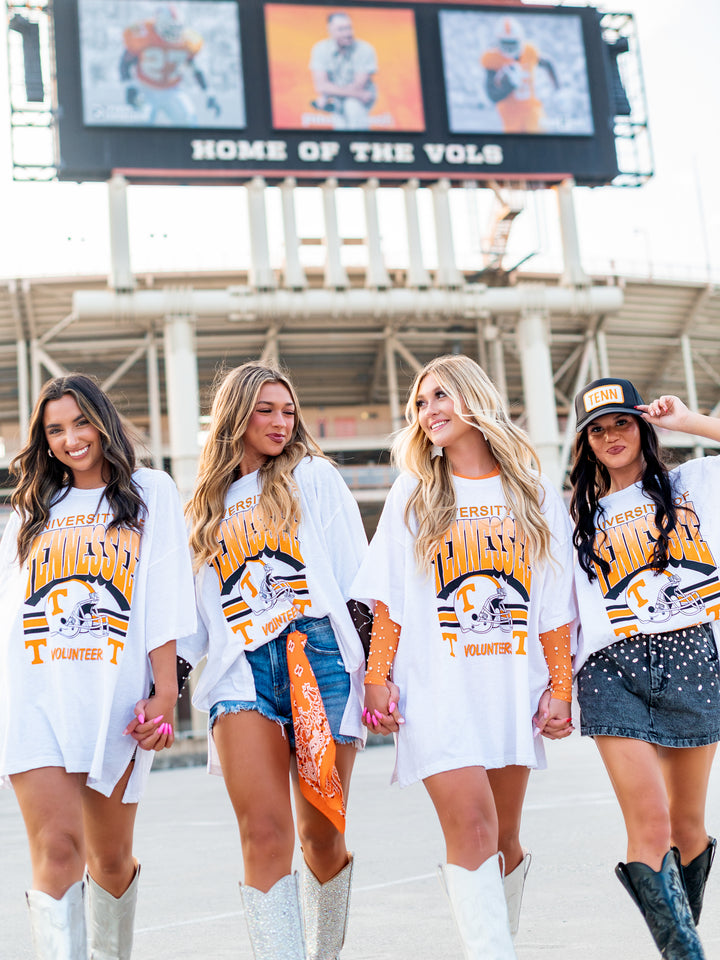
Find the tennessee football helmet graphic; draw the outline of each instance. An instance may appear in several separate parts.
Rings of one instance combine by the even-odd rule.
[[[52,634],[58,635],[71,640],[81,634],[87,634],[98,639],[105,639],[109,634],[109,623],[107,617],[98,610],[99,596],[91,584],[80,580],[68,580],[57,585],[48,593],[45,603],[45,615]]]
[[[492,577],[481,575],[474,575],[464,580],[455,593],[454,602],[454,610],[462,632],[486,633],[493,629],[498,629],[509,633],[512,629],[512,617],[504,602],[506,594],[505,589]]]
[[[697,616],[704,611],[703,601],[697,592],[684,593],[680,587],[680,577],[666,570],[657,572],[650,569],[645,569],[634,576],[626,588],[626,596],[627,604],[639,621],[656,623],[665,621],[680,613],[690,617]]]
[[[282,601],[292,604],[294,600],[294,593],[292,588],[284,581],[275,575],[271,566],[261,561],[249,561],[246,565],[246,574],[240,582],[241,590],[244,599],[254,614],[258,615],[267,611]]]

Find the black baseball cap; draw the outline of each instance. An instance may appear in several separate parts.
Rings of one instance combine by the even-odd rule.
[[[577,432],[581,431],[591,421],[606,414],[623,412],[632,414],[641,418],[641,412],[634,408],[643,402],[642,398],[633,384],[628,380],[617,378],[602,378],[593,381],[582,389],[575,398],[575,409],[577,421]]]

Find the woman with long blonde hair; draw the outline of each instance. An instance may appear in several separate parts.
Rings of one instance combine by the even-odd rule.
[[[371,730],[398,733],[395,778],[403,786],[422,779],[436,808],[447,847],[447,864],[440,870],[467,958],[498,960],[515,957],[511,936],[517,931],[522,891],[531,855],[519,845],[520,818],[530,768],[545,764],[539,733],[556,739],[570,734],[570,644],[573,619],[571,539],[568,516],[556,491],[539,475],[537,458],[525,434],[511,422],[491,381],[472,359],[459,355],[436,358],[417,373],[406,408],[407,425],[394,440],[393,457],[402,472],[389,495],[375,537],[352,590],[355,597],[373,605],[375,616],[366,682],[364,721]],[[390,686],[391,679],[399,686],[399,702]],[[499,852],[504,863],[504,891]]]
[[[27,442],[10,466],[17,483],[11,498],[13,510],[0,547],[0,779],[9,778],[21,808],[29,840],[34,883],[27,894],[36,957],[45,960],[130,957],[140,868],[132,850],[135,815],[155,751],[171,745],[173,712],[177,698],[176,641],[196,626],[190,557],[179,496],[171,478],[160,470],[136,469],[133,444],[112,402],[91,378],[72,373],[45,383],[33,411]]]
[[[343,946],[353,863],[344,841],[347,792],[357,746],[365,739],[361,716],[365,654],[352,618],[358,605],[349,603],[349,588],[367,546],[357,505],[333,464],[326,459],[305,425],[293,385],[278,369],[251,361],[228,372],[216,392],[195,492],[186,510],[196,569],[196,590],[208,659],[193,701],[210,714],[210,772],[222,773],[238,820],[245,874],[241,889],[249,933],[257,959],[333,960]],[[302,895],[291,869],[295,838],[290,788],[292,772],[298,829],[303,855]]]

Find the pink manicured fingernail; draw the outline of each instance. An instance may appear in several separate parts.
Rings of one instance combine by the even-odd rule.
[[[396,703],[391,701],[389,704],[389,713],[392,714],[396,708]]]
[[[145,723],[145,718],[143,713],[138,714],[138,721],[141,725]]]
[[[155,724],[159,722],[163,717],[163,715],[162,714],[154,718],[150,721]]]
[[[374,716],[379,720],[383,719],[383,714],[377,710],[374,710]]]
[[[165,735],[169,735],[170,731],[170,724],[168,723],[163,723],[162,726],[162,730]]]
[[[374,727],[378,727],[378,722],[373,716],[372,718],[371,717],[372,721]]]
[[[405,723],[405,719],[403,718],[398,718],[396,722],[400,725],[404,724]]]

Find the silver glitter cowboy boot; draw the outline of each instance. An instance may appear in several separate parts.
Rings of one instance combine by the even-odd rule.
[[[439,869],[451,906],[454,919],[461,939],[466,960],[517,960],[508,924],[508,916],[499,864],[499,856],[495,854],[473,871],[449,863]]]
[[[507,905],[509,925],[511,936],[514,938],[518,931],[522,900],[525,882],[532,860],[532,854],[524,849],[522,861],[513,871],[505,876],[503,881],[504,893]]]
[[[282,877],[266,894],[250,886],[241,884],[240,889],[243,901],[246,921],[254,954],[255,960],[306,960],[306,956],[298,889],[297,873]]]
[[[63,897],[58,900],[41,891],[31,890],[26,893],[30,916],[33,943],[36,957],[40,960],[88,960],[83,881],[78,881],[66,891]]]
[[[133,941],[135,911],[137,899],[140,868],[139,863],[132,881],[127,890],[117,899],[101,887],[86,873],[88,908],[88,922],[89,954],[90,960],[130,960]]]
[[[320,883],[304,859],[302,871],[302,898],[306,941],[309,960],[337,960],[344,943],[348,916],[353,864],[352,854],[348,854],[348,863],[332,878],[324,883]]]

